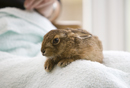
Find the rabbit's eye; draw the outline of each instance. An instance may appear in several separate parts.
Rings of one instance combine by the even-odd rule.
[[[59,43],[59,39],[57,38],[56,37],[53,41],[53,44],[55,44]]]

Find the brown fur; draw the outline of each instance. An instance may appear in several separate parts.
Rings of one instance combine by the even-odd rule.
[[[94,61],[100,62],[100,64],[103,60],[102,46],[101,41],[97,38],[99,37],[94,36],[85,30],[79,29],[58,29],[56,30],[52,30],[45,35],[42,44],[41,52],[42,52],[44,56],[48,57],[48,59],[46,61],[44,66],[46,71],[48,72],[52,70],[56,64],[59,66],[63,67],[76,60],[80,59],[84,59]],[[54,39],[57,38],[58,38],[59,41],[56,43],[54,43]]]

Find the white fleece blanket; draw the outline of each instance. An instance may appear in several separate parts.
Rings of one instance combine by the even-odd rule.
[[[7,53],[1,52],[0,53],[0,88],[130,88],[130,53],[125,52],[113,51],[105,51],[104,54],[104,60],[103,64],[97,63],[99,62],[93,62],[86,60],[78,60],[73,62],[67,66],[62,68],[57,66],[52,70],[52,72],[47,73],[44,69],[44,67],[45,57],[38,56],[33,58],[25,58],[12,55]]]

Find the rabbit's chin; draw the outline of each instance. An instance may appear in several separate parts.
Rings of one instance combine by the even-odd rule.
[[[50,59],[54,58],[54,56],[45,56]]]

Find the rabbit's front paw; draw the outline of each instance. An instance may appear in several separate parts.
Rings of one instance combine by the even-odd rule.
[[[71,59],[65,59],[63,60],[62,60],[58,62],[58,66],[63,67],[64,67],[71,63],[72,62],[74,61]]]
[[[51,59],[47,59],[45,63],[44,67],[47,72],[49,72],[54,68],[54,64],[55,65],[53,60]]]

